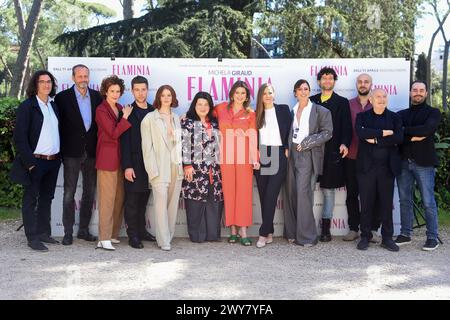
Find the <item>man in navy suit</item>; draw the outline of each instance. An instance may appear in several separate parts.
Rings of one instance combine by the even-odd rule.
[[[16,121],[13,136],[17,151],[17,155],[14,161],[10,176],[14,182],[24,185],[24,191],[22,203],[22,211],[24,227],[29,247],[36,251],[45,252],[49,249],[42,243],[58,244],[56,240],[51,237],[51,205],[54,194],[61,161],[59,155],[60,151],[59,118],[58,108],[51,97],[55,96],[56,88],[56,82],[54,76],[48,71],[41,70],[34,73],[27,88],[27,99],[20,104],[16,112]]]
[[[79,227],[77,237],[89,241],[96,241],[97,239],[89,233],[89,224],[91,219],[96,185],[96,173],[95,164],[97,137],[97,126],[95,121],[95,109],[103,101],[98,91],[89,88],[89,70],[87,66],[79,64],[72,68],[72,79],[74,83],[72,87],[57,94],[54,100],[60,109],[60,117],[61,151],[63,159],[64,171],[63,221],[65,235],[62,242],[63,245],[71,245],[73,241],[73,228],[75,221],[75,202],[74,197],[76,190],[80,170],[82,174],[83,186],[83,192],[81,200]]]

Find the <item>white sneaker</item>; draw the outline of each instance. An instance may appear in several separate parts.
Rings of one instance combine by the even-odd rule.
[[[115,247],[113,247],[110,240],[105,240],[103,241],[99,241],[97,245],[96,249],[101,248],[105,250],[115,251]]]
[[[169,246],[163,246],[162,245],[161,250],[168,251],[172,250],[171,249],[171,247]]]
[[[116,244],[120,244],[120,240],[116,239],[111,239],[111,243]]]
[[[273,236],[274,235],[270,234],[269,235],[266,239],[266,244],[271,244],[273,241]]]

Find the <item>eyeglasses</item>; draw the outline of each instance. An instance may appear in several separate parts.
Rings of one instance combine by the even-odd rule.
[[[44,81],[46,80],[40,80],[39,79],[38,84],[42,85],[47,84],[52,84],[52,80]]]

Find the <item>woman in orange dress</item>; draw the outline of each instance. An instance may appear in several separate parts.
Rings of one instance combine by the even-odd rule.
[[[245,82],[241,81],[237,81],[232,87],[229,94],[229,102],[225,102],[218,105],[215,110],[219,123],[219,129],[222,136],[221,151],[221,167],[224,198],[225,214],[225,225],[231,228],[231,234],[228,241],[233,244],[240,238],[240,243],[246,246],[251,245],[251,241],[247,236],[247,227],[252,224],[252,202],[253,180],[253,169],[259,170],[259,165],[257,151],[257,138],[256,119],[255,112],[249,107],[250,103],[250,92]],[[238,234],[238,226],[240,229]]]

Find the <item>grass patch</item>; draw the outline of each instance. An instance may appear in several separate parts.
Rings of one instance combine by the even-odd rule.
[[[443,226],[450,227],[450,211],[440,210],[439,211],[439,216],[438,214],[439,222],[439,226]]]
[[[19,219],[21,216],[21,210],[19,209],[10,208],[0,207],[0,221],[15,220]]]

